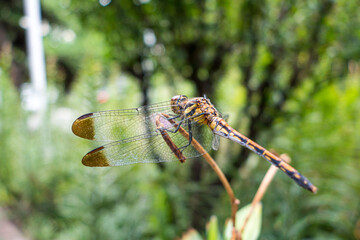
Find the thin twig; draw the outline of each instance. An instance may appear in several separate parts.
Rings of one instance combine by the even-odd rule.
[[[203,156],[210,166],[211,166],[218,176],[229,196],[231,204],[232,211],[231,216],[233,224],[233,237],[235,234],[235,239],[239,239],[239,235],[236,230],[235,228],[236,220],[236,214],[240,201],[236,198],[232,189],[224,174],[213,159],[201,145],[196,139],[192,138],[191,144],[192,144],[199,153]],[[188,141],[189,139],[189,133],[180,126],[179,131]],[[177,127],[177,123],[173,120],[169,120],[169,121]],[[163,117],[164,116],[169,119],[168,115],[163,113]]]
[[[239,239],[236,235],[239,235],[238,234],[235,228],[236,220],[236,213],[238,209],[238,205],[240,204],[240,200],[238,200],[235,196],[231,187],[225,176],[221,170],[213,159],[199,143],[193,138],[192,143],[192,144],[196,149],[205,159],[208,163],[213,169],[215,171],[226,190],[229,196],[231,204],[232,211],[231,216],[233,224],[233,237],[235,234],[235,238],[235,239]],[[188,139],[189,137],[188,132],[183,129],[180,127],[179,131],[184,137]]]

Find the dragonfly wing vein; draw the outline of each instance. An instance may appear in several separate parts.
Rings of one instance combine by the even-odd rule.
[[[87,166],[116,166],[133,164],[138,163],[154,163],[172,161],[178,160],[171,149],[166,144],[159,131],[146,135],[142,135],[110,143],[102,146],[92,151],[85,155],[82,162]],[[169,132],[169,136],[174,143],[179,148],[187,144],[188,140],[178,133],[173,133]],[[186,158],[193,158],[202,155],[196,151],[196,149],[191,146],[187,146],[182,152]]]
[[[138,135],[147,134],[156,130],[156,126],[154,120],[154,115],[158,115],[158,111],[169,114],[172,112],[170,106],[163,106],[161,107],[145,109],[136,109],[118,110],[98,112],[87,114],[80,117],[73,123],[72,129],[75,135],[86,139],[102,141],[113,141],[132,137]]]

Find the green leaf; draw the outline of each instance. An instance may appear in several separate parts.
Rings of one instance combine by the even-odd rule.
[[[216,216],[212,216],[207,224],[206,228],[207,232],[207,239],[210,240],[216,240],[221,239],[221,236],[219,232],[218,225],[218,220]]]
[[[260,203],[255,206],[243,232],[242,237],[243,240],[253,240],[258,239],[258,238],[260,234],[262,218],[262,204]],[[239,210],[236,214],[236,229],[239,230],[242,226],[251,208],[251,204],[249,204]],[[229,220],[226,224],[225,226],[224,237],[226,239],[231,239],[232,231],[232,220]]]

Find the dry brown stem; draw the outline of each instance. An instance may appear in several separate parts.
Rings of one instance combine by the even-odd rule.
[[[225,176],[219,167],[213,159],[201,145],[197,140],[193,138],[191,142],[191,143],[195,148],[205,159],[208,163],[213,169],[218,176],[229,196],[231,204],[231,217],[233,224],[233,238],[236,239],[240,239],[240,236],[238,232],[235,228],[236,220],[236,214],[240,201],[236,198],[232,189],[230,185]],[[189,133],[180,126],[179,131],[188,141],[189,139]],[[176,126],[177,126],[176,122],[172,120],[169,120],[170,122]],[[167,118],[169,118],[170,117],[166,114],[162,114]]]

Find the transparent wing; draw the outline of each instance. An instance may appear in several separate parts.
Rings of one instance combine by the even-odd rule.
[[[219,135],[215,135],[214,133],[212,143],[212,149],[217,151],[219,149],[220,141],[220,137]]]
[[[119,110],[103,111],[86,114],[75,120],[72,126],[72,130],[74,134],[80,137],[92,140],[105,141],[117,141],[115,140],[130,138],[135,136],[144,135],[144,137],[149,136],[156,131],[155,117],[160,113],[164,113],[174,117],[169,100],[165,102],[159,103],[136,108]]]
[[[155,131],[150,133],[137,136],[110,143],[96,149],[85,155],[82,161],[85,166],[115,166],[132,164],[137,163],[154,163],[170,161],[180,161],[166,143],[159,131]],[[171,140],[181,150],[183,155],[187,158],[193,158],[201,155],[191,144],[185,148],[181,149],[181,147],[188,145],[189,141],[179,132],[174,133],[167,131]],[[196,124],[192,124],[191,129],[193,136],[206,150],[210,150],[212,142],[212,136],[213,134],[209,128]],[[187,131],[189,131],[188,125],[184,125],[183,128]]]

